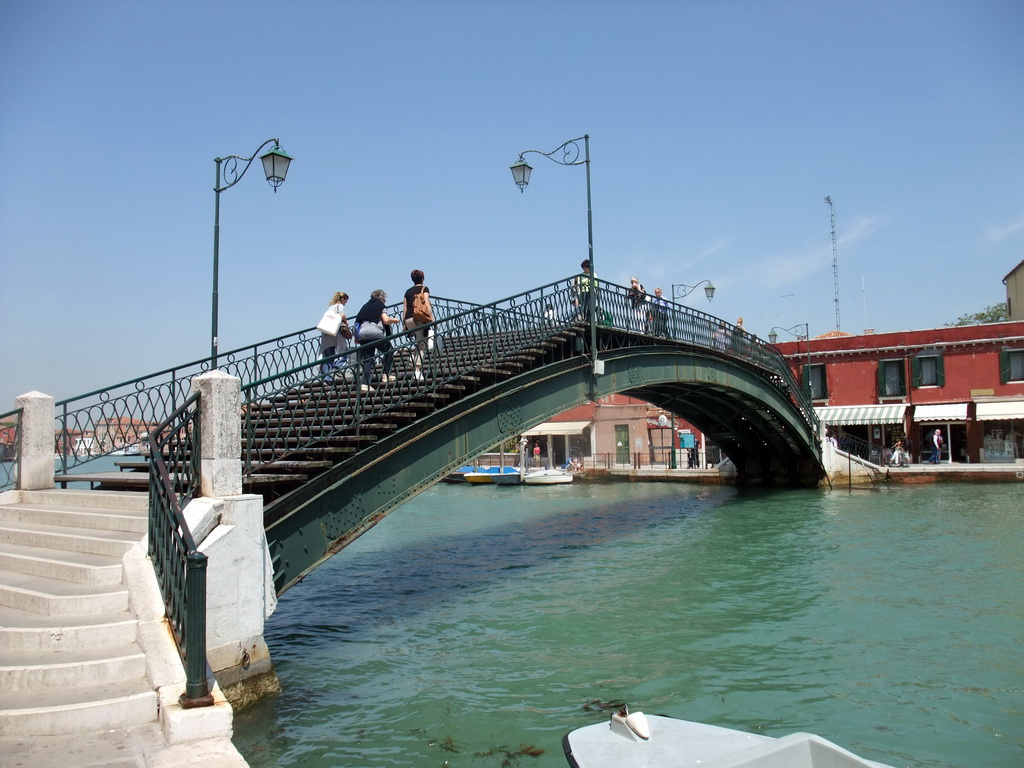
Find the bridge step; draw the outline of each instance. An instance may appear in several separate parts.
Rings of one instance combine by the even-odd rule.
[[[254,473],[258,472],[260,473],[277,471],[282,473],[299,472],[304,472],[312,474],[316,474],[318,470],[323,470],[332,467],[333,463],[329,461],[284,461],[272,461],[253,469]]]
[[[0,735],[11,739],[54,734],[83,734],[157,723],[157,695],[146,677],[146,658],[138,644],[138,623],[129,608],[129,594],[123,578],[122,554],[144,538],[146,527],[146,493],[53,490],[20,493],[21,502],[0,505]]]

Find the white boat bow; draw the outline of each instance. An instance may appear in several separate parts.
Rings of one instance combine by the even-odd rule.
[[[573,730],[563,738],[563,746],[568,763],[573,768],[725,768],[893,768],[884,764],[866,760],[818,736],[807,733],[793,733],[778,739],[664,716],[630,712],[624,707],[607,721]]]

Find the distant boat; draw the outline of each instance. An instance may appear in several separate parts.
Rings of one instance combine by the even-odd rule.
[[[123,447],[117,450],[112,451],[110,455],[120,456],[133,455],[139,455],[141,452],[140,448],[138,444],[131,444]]]

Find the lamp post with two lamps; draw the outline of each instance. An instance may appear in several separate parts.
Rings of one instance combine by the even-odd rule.
[[[591,343],[593,370],[595,375],[603,374],[603,363],[599,363],[597,356],[597,334],[596,330],[597,304],[597,292],[592,230],[592,207],[589,134],[568,140],[550,152],[545,152],[538,150],[526,150],[520,153],[517,161],[510,168],[515,182],[522,193],[529,182],[532,168],[524,159],[524,155],[530,153],[539,154],[560,165],[569,166],[585,165],[586,173],[588,241],[588,258],[590,265],[590,284],[588,313],[591,320]],[[583,142],[583,153],[582,159],[579,142]]]
[[[769,335],[769,341],[772,345],[776,344],[778,337],[777,331],[782,331],[795,336],[798,342],[802,337],[805,342],[806,348],[806,357],[805,372],[803,376],[806,386],[808,398],[812,397],[812,390],[810,368],[809,323],[797,324],[789,328],[773,327]],[[802,331],[802,336],[797,332]]]
[[[263,165],[266,178],[276,193],[277,189],[284,181],[292,158],[281,149],[278,138],[273,138],[266,141],[248,158],[235,155],[214,158],[216,166],[214,239],[213,252],[212,319],[211,338],[211,369],[216,369],[218,362],[218,306],[220,203],[220,193],[239,182],[261,150],[272,142],[273,147],[260,157]],[[238,162],[246,163],[239,173]],[[224,165],[223,176],[225,182],[222,186],[222,165]]]

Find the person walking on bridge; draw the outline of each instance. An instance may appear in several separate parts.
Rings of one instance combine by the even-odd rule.
[[[406,329],[414,332],[415,343],[412,353],[414,368],[414,375],[417,380],[423,380],[422,367],[423,361],[426,354],[428,330],[417,330],[434,320],[432,309],[429,297],[430,293],[428,288],[424,285],[425,276],[423,270],[413,269],[410,276],[413,286],[406,291],[404,297],[404,324]]]
[[[363,368],[364,382],[361,386],[362,391],[374,391],[371,386],[377,352],[383,352],[383,366],[381,380],[385,384],[394,381],[395,377],[391,373],[393,358],[390,342],[386,340],[385,327],[400,323],[397,317],[390,317],[386,311],[387,294],[381,289],[376,289],[371,294],[370,299],[360,309],[356,316],[358,348],[357,357]]]
[[[333,295],[328,309],[341,316],[341,322],[335,335],[322,331],[321,340],[321,356],[326,359],[336,354],[340,355],[348,349],[349,341],[352,337],[352,332],[348,325],[344,307],[350,297],[343,291],[338,291]],[[342,356],[337,358],[332,362],[322,364],[322,372],[329,375],[333,369],[346,364],[347,356]]]

